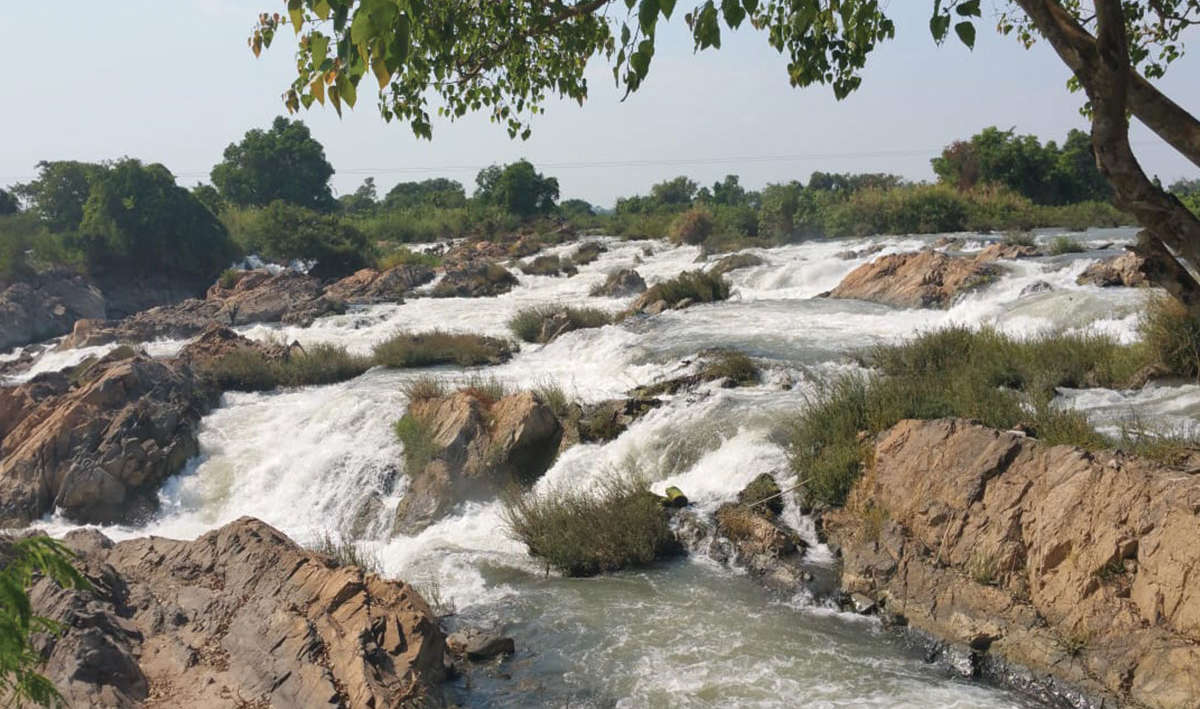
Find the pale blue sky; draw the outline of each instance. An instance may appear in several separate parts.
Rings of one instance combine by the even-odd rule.
[[[706,184],[732,171],[748,186],[806,177],[813,171],[894,171],[912,179],[930,179],[929,158],[947,142],[993,124],[1060,141],[1070,127],[1087,127],[1077,111],[1081,98],[1066,91],[1067,71],[1044,43],[1029,51],[990,30],[993,20],[985,18],[974,53],[952,41],[936,48],[927,33],[928,1],[891,2],[898,36],[873,55],[860,90],[845,101],[836,102],[828,88],[792,89],[787,83],[783,59],[766,45],[765,35],[748,29],[726,37],[723,50],[693,55],[679,13],[665,33],[645,87],[623,103],[603,59],[591,64],[591,97],[584,107],[555,101],[536,122],[530,141],[510,140],[503,129],[480,116],[435,124],[433,142],[416,139],[406,125],[383,123],[368,93],[344,119],[321,107],[302,114],[337,171],[333,182],[338,193],[350,192],[369,174],[383,193],[397,181],[447,175],[470,187],[479,167],[524,156],[559,178],[563,195],[610,206],[616,196],[645,192],[651,183],[683,172]],[[41,159],[102,160],[126,155],[167,165],[185,186],[204,180],[228,143],[283,112],[279,96],[290,82],[294,56],[287,37],[256,61],[244,43],[257,12],[282,10],[282,0],[37,0],[5,0],[0,20],[0,59],[5,67],[4,151],[0,151],[0,186],[30,178]],[[1135,145],[1148,171],[1168,180],[1200,173],[1139,125],[1134,130]],[[1200,111],[1199,57],[1186,57],[1161,84],[1174,99],[1193,112]],[[692,165],[574,166],[580,163],[703,160]]]

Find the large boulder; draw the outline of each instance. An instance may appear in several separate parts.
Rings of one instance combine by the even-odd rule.
[[[67,334],[80,318],[104,318],[106,314],[105,300],[100,290],[84,276],[63,269],[49,271],[26,280],[13,283],[0,290],[0,353],[16,347]]]
[[[517,278],[505,268],[495,263],[478,261],[447,270],[442,279],[434,287],[431,294],[435,297],[488,297],[506,293],[519,283]]]
[[[724,256],[714,264],[709,270],[712,273],[723,275],[735,270],[763,265],[767,262],[763,258],[755,254],[749,253],[737,253]]]
[[[856,485],[844,510],[825,515],[824,528],[843,551],[843,586],[882,602],[888,613],[902,615],[909,625],[970,652],[975,669],[995,664],[1024,666],[1029,677],[1067,684],[1115,705],[1176,709],[1195,706],[1200,687],[1200,587],[1190,582],[1200,571],[1200,476],[1116,452],[1090,452],[1070,446],[1048,446],[1018,433],[993,430],[966,420],[902,421],[876,440],[870,470]]]
[[[549,405],[533,392],[519,392],[493,402],[472,388],[447,395],[411,402],[407,415],[423,430],[423,440],[409,444],[425,447],[428,453],[419,469],[413,469],[410,457],[408,490],[397,509],[394,527],[395,533],[414,534],[442,516],[454,505],[465,500],[491,498],[512,483],[529,484],[541,476],[555,460],[563,434],[563,427]]]
[[[212,402],[211,393],[195,377],[187,364],[155,360],[125,347],[100,360],[86,363],[72,372],[44,374],[18,386],[0,389],[0,527],[22,526],[55,509],[76,521],[106,523],[136,520],[148,513],[155,503],[158,485],[198,452],[197,434],[200,418]]]
[[[242,518],[190,542],[145,537],[115,544],[96,531],[73,531],[64,540],[79,556],[76,563],[91,581],[91,590],[65,590],[43,577],[30,591],[34,612],[61,623],[64,634],[42,639],[43,671],[73,707],[295,707],[325,705],[351,708],[443,706],[439,684],[445,676],[446,641],[428,605],[412,587],[302,549],[277,530],[255,519]]]
[[[946,308],[961,294],[992,281],[999,275],[999,268],[989,261],[932,250],[886,255],[853,270],[829,293],[829,297],[863,300],[904,308]]]
[[[325,290],[325,296],[351,304],[368,304],[386,302],[403,302],[403,296],[410,291],[433,280],[435,275],[433,269],[420,265],[401,265],[382,271],[372,268],[365,268],[330,285]]]
[[[1127,251],[1121,254],[1090,265],[1083,271],[1077,279],[1077,283],[1081,285],[1094,285],[1102,287],[1123,286],[1128,287],[1143,287],[1149,285],[1144,269],[1145,261],[1142,257],[1131,251]]]

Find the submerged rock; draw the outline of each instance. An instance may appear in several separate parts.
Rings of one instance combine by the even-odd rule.
[[[1019,434],[997,431],[963,420],[903,421],[876,440],[871,471],[856,484],[845,509],[826,514],[823,525],[843,553],[842,581],[846,590],[882,602],[889,613],[902,613],[910,626],[968,651],[977,669],[993,664],[1027,667],[1026,673],[1117,704],[1165,709],[1192,706],[1200,690],[1200,589],[1182,581],[1200,571],[1200,477],[1117,452],[1093,453],[1069,446],[1049,446]],[[854,511],[876,509],[883,515]]]
[[[61,623],[64,634],[41,639],[44,663],[40,669],[62,693],[70,706],[129,708],[145,706],[200,707],[253,706],[294,707],[324,705],[360,708],[443,705],[439,684],[444,677],[445,638],[427,604],[412,587],[302,549],[277,530],[256,519],[242,518],[189,542],[150,537],[114,543],[96,531],[70,532],[64,542],[79,555],[76,564],[92,583],[91,590],[64,590],[45,577],[35,582],[30,594],[34,612]]]
[[[1001,271],[994,264],[966,256],[950,255],[936,250],[924,250],[884,256],[858,267],[845,277],[840,284],[829,293],[829,297],[863,300],[905,308],[946,308],[961,294],[995,280]]]
[[[198,452],[197,432],[200,418],[210,405],[212,393],[199,383],[188,366],[179,362],[153,360],[146,355],[124,348],[72,372],[41,375],[18,387],[0,388],[0,526],[22,526],[57,508],[70,520],[105,523],[136,520],[154,507],[158,486]]]
[[[1144,271],[1145,261],[1142,257],[1131,251],[1127,251],[1121,254],[1090,265],[1083,271],[1077,279],[1077,283],[1081,285],[1094,285],[1102,287],[1122,286],[1127,287],[1142,287],[1150,285]]]
[[[453,655],[474,662],[484,662],[500,657],[512,656],[515,652],[515,643],[513,638],[473,628],[453,632],[446,639],[447,648]]]
[[[491,401],[478,392],[468,389],[443,396],[412,402],[407,413],[417,433],[404,443],[409,449],[409,488],[396,510],[394,533],[414,534],[445,514],[452,506],[465,500],[491,498],[512,483],[529,484],[541,476],[550,466],[557,455],[563,432],[562,425],[550,407],[536,394],[526,391]],[[422,447],[426,454],[416,469],[412,468],[412,447]]]

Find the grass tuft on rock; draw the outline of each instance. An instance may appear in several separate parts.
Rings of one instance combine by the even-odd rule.
[[[390,368],[410,368],[449,364],[468,366],[503,363],[512,357],[512,347],[507,341],[497,338],[471,334],[452,333],[435,330],[426,332],[410,333],[398,333],[375,346],[373,354],[377,363]]]
[[[425,468],[432,460],[437,450],[432,427],[428,422],[410,413],[407,413],[393,424],[393,430],[396,437],[403,445],[403,453],[405,460],[405,470],[410,477],[415,475]]]
[[[681,301],[690,300],[696,303],[706,303],[726,300],[730,293],[730,284],[724,276],[700,270],[683,272],[674,278],[652,286],[640,297],[641,302],[649,304],[662,300],[672,307]]]
[[[792,467],[804,483],[802,498],[806,504],[840,506],[862,471],[873,437],[904,419],[969,418],[1002,430],[1019,428],[1048,444],[1073,444],[1091,450],[1116,447],[1117,443],[1096,431],[1081,412],[1059,408],[1053,403],[1057,387],[1121,387],[1134,380],[1147,361],[1147,350],[1140,346],[1127,346],[1100,335],[1048,335],[1024,339],[1013,338],[992,330],[954,327],[920,336],[904,344],[876,348],[863,356],[863,363],[877,368],[874,374],[845,376],[823,385],[794,422],[787,441]]]
[[[376,266],[379,271],[386,271],[395,267],[407,265],[434,268],[442,265],[443,259],[440,255],[421,251],[415,251],[405,247],[399,247],[381,256],[377,260]]]
[[[352,540],[346,539],[334,539],[327,531],[311,549],[316,552],[331,557],[341,566],[355,566],[360,568],[364,571],[380,575],[382,571],[382,564],[378,555],[366,549]]]
[[[520,340],[532,343],[545,343],[557,336],[574,330],[601,327],[612,323],[612,317],[605,311],[595,308],[546,305],[527,308],[518,311],[508,322],[510,329]]]
[[[251,347],[240,348],[221,357],[204,363],[200,368],[201,373],[221,390],[248,391],[265,391],[281,387],[333,384],[359,376],[372,366],[372,358],[350,354],[345,347],[329,344],[316,344],[302,350],[292,352],[286,357],[272,358]]]
[[[761,381],[761,371],[757,364],[748,356],[735,350],[720,350],[707,360],[701,369],[700,374],[703,381],[710,381],[720,379],[726,379],[734,386],[745,386],[757,384]]]
[[[678,544],[669,526],[667,512],[644,480],[613,476],[588,491],[558,491],[524,494],[510,493],[504,502],[503,519],[513,538],[525,544],[530,554],[567,576],[591,576],[630,567],[646,565],[678,551]]]
[[[1087,250],[1079,241],[1067,236],[1058,236],[1052,240],[1047,250],[1048,255],[1056,256],[1071,253],[1080,253]]]

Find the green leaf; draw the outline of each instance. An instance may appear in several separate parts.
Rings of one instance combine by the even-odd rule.
[[[353,43],[360,47],[364,47],[372,37],[373,31],[370,15],[366,12],[361,10],[355,14],[351,24],[350,36]]]
[[[336,82],[339,96],[350,108],[354,107],[356,100],[356,87],[354,82],[344,74],[339,74]]]
[[[411,25],[408,15],[401,15],[396,22],[395,29],[388,47],[387,56],[387,68],[393,72],[398,72],[407,60],[410,47]]]
[[[659,0],[660,9],[662,14],[665,19],[670,19],[670,17],[676,4],[676,0]]]
[[[328,0],[318,0],[313,6],[314,13],[323,21],[328,19],[331,9]]]
[[[639,24],[643,34],[648,35],[653,35],[660,8],[659,0],[641,0],[639,7]]]
[[[976,36],[976,31],[972,23],[968,21],[963,21],[955,24],[954,28],[961,41],[969,48],[973,49]]]
[[[756,12],[758,5],[758,0],[743,0],[743,6],[748,14],[752,14]]]
[[[949,29],[950,20],[949,16],[938,14],[930,18],[930,27],[931,33],[935,41],[941,43],[944,39]]]
[[[303,24],[304,17],[302,0],[288,0],[288,13],[291,22],[297,35],[299,34]]]
[[[970,16],[981,17],[980,0],[968,0],[955,7],[956,13],[960,16],[966,17]]]
[[[322,61],[326,58],[330,39],[318,32],[314,32],[310,35],[309,46],[313,61],[313,65],[319,67]]]
[[[722,0],[722,13],[727,25],[731,28],[735,29],[740,25],[746,14],[739,1],[740,0]]]

